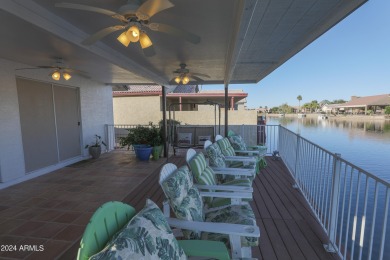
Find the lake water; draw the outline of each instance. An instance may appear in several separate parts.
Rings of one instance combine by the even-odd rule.
[[[340,153],[343,158],[371,173],[390,182],[390,121],[378,121],[380,120],[372,121],[343,120],[331,118],[324,120],[319,120],[316,118],[301,118],[303,119],[284,117],[285,118],[267,117],[267,124],[271,125],[276,124],[280,124],[292,131],[334,153]]]

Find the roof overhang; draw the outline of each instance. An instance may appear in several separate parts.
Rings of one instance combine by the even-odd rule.
[[[118,21],[110,17],[91,12],[58,8],[53,5],[58,1],[47,0],[21,1],[3,0],[0,3],[0,31],[2,38],[0,42],[0,57],[32,66],[51,65],[55,57],[62,57],[68,66],[86,72],[92,79],[109,84],[152,84],[169,85],[175,75],[173,71],[179,68],[179,63],[186,63],[191,72],[206,74],[210,76],[197,84],[238,84],[257,83],[364,3],[367,0],[318,0],[314,1],[250,0],[171,0],[175,6],[152,17],[153,22],[160,22],[184,29],[200,36],[202,41],[197,45],[167,34],[152,31],[148,32],[156,53],[153,57],[145,57],[138,45],[132,44],[126,48],[116,41],[119,32],[109,35],[91,46],[86,46],[80,43],[90,35],[105,27],[117,25]],[[67,0],[70,2],[89,5],[116,11],[126,1],[120,0],[105,1],[101,0]]]

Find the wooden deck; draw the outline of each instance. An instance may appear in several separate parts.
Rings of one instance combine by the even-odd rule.
[[[323,246],[328,240],[326,235],[313,215],[308,205],[299,191],[292,187],[293,181],[282,161],[273,161],[270,157],[267,158],[268,166],[256,178],[254,182],[254,200],[251,204],[256,216],[257,223],[260,228],[261,235],[260,240],[259,247],[253,248],[253,257],[266,260],[273,259],[308,259],[312,260],[319,259],[339,259],[337,255],[328,253],[324,250]],[[142,209],[147,198],[152,199],[161,207],[164,195],[158,183],[159,172],[157,171],[151,175],[128,196],[123,201],[134,206],[137,210]],[[180,166],[185,164],[184,158],[180,157],[171,157],[170,162]]]
[[[61,169],[55,172],[0,191],[0,244],[43,244],[46,249],[42,252],[0,252],[0,259],[75,259],[80,239],[86,224],[94,210],[106,200],[120,200],[133,206],[138,210],[142,209],[147,198],[151,199],[161,207],[164,196],[158,182],[159,172],[166,159],[148,163],[139,162],[126,154],[109,153],[96,161],[79,164]],[[259,247],[253,248],[253,256],[259,259],[339,259],[336,255],[325,252],[322,244],[327,243],[327,237],[313,216],[308,206],[299,191],[292,188],[293,181],[282,161],[277,161],[267,158],[268,165],[254,181],[254,200],[252,204],[261,234]],[[186,163],[183,157],[176,156],[170,158],[169,162],[181,166]]]

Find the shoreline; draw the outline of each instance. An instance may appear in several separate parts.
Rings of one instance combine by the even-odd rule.
[[[388,121],[390,120],[390,116],[378,115],[327,115],[329,119],[342,120],[353,120],[378,121]],[[315,113],[310,113],[312,114],[306,114],[306,118],[317,118],[319,114]],[[286,119],[287,118],[298,118],[296,114],[285,114]],[[266,114],[266,117],[275,117],[280,118],[278,114]]]

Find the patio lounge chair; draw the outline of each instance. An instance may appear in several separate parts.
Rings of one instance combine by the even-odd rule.
[[[260,152],[256,150],[235,150],[232,146],[228,138],[217,135],[216,138],[216,142],[219,146],[223,155],[225,155],[225,157],[234,156],[241,156],[246,157],[255,158],[256,162],[256,173],[260,174],[260,164],[262,156],[260,156]],[[236,162],[234,167],[240,167],[244,164],[240,162]]]
[[[202,240],[176,240],[174,237],[165,217],[159,208],[152,201],[148,200],[144,209],[137,213],[134,208],[121,202],[113,201],[105,203],[95,212],[87,226],[81,240],[77,260],[94,259],[137,259],[141,258],[166,259],[186,259],[187,256],[194,256],[221,259],[230,259],[229,252],[223,242]]]
[[[229,197],[237,198],[237,196],[244,197],[238,194],[230,192],[200,192],[193,184],[192,177],[187,166],[184,166],[178,169],[172,164],[166,164],[161,171],[160,176],[160,184],[167,198],[169,203],[164,203],[164,213],[169,215],[169,204],[178,219],[168,219],[169,224],[174,227],[181,228],[186,239],[201,239],[222,241],[231,247],[232,258],[251,258],[251,246],[258,246],[258,239],[260,235],[260,231],[256,224],[254,213],[249,205],[231,205],[216,209],[206,211],[203,206],[202,196]]]
[[[220,171],[214,172],[214,170],[207,165],[207,162],[202,152],[197,153],[194,149],[188,149],[186,155],[186,160],[187,164],[191,170],[195,181],[197,183],[196,186],[199,190],[212,191],[240,192],[248,192],[253,193],[252,185],[252,181],[247,178],[253,175],[246,173],[243,177],[238,171]],[[232,202],[226,198],[216,198],[212,200],[205,200],[205,203],[210,207],[217,207],[223,205],[229,204]],[[217,183],[217,175],[224,175],[227,174],[233,176],[238,176],[241,178],[236,178],[230,181],[227,181],[223,183]]]
[[[231,130],[229,130],[228,134],[228,138],[232,146],[235,150],[237,152],[250,150],[257,151],[259,152],[260,162],[260,168],[264,168],[268,165],[264,157],[266,154],[267,150],[267,146],[258,145],[252,146],[247,145],[242,137]]]
[[[204,149],[207,156],[209,160],[209,164],[212,169],[217,170],[224,170],[227,168],[233,171],[241,170],[240,171],[246,170],[251,172],[252,174],[251,180],[253,180],[256,174],[256,158],[252,157],[238,156],[227,156],[223,155],[222,151],[217,143],[211,143],[210,141],[206,141],[204,145]],[[226,180],[230,180],[233,178],[230,176],[225,176]]]

